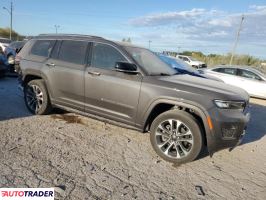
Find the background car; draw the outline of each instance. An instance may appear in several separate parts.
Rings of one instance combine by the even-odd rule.
[[[181,55],[177,55],[176,58],[178,58],[182,60],[191,66],[198,69],[201,68],[207,68],[207,67],[206,63],[199,61],[189,56]]]
[[[211,69],[206,70],[205,69],[203,73],[218,77],[218,78],[222,79],[225,83],[242,88],[248,92],[250,96],[255,97],[266,99],[266,77],[265,73],[264,73],[258,69],[253,68],[248,66],[231,66],[221,65],[223,66],[218,66]]]
[[[7,46],[4,51],[4,52],[7,58],[8,62],[10,65],[14,65],[15,63],[15,58],[18,51],[19,53],[20,49],[22,49],[26,42],[24,41],[17,41],[10,43],[9,46]]]
[[[11,42],[11,40],[6,38],[0,38],[0,47],[2,47],[2,50],[5,51],[5,49]]]
[[[223,82],[222,80],[214,76],[209,75],[207,74],[203,74],[199,71],[192,67],[182,60],[174,57],[168,56],[161,54],[159,54],[159,56],[161,59],[162,60],[173,68],[177,70],[179,72],[177,73],[188,74],[194,76],[205,78],[218,81]]]

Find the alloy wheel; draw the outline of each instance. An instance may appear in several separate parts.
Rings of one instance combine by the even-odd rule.
[[[193,135],[188,126],[184,123],[179,120],[173,119],[168,119],[168,120],[161,122],[157,128],[156,129],[156,142],[157,146],[163,154],[164,153],[167,157],[171,158],[178,159],[186,157],[190,152],[193,146],[194,140]]]
[[[41,109],[43,102],[43,93],[40,88],[39,86],[35,85],[28,85],[26,88],[26,102],[28,106],[31,110],[32,111],[36,113]]]

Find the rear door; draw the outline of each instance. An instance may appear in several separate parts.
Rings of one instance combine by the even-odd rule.
[[[48,76],[49,82],[53,99],[55,103],[65,106],[84,111],[84,72],[87,58],[88,44],[90,44],[86,41],[82,41],[65,40],[61,41],[57,41],[52,53],[51,57],[47,60],[46,65]]]
[[[93,113],[105,117],[130,124],[134,125],[135,121],[142,78],[141,74],[128,74],[121,72],[114,71],[115,63],[119,61],[129,61],[124,54],[116,47],[106,43],[93,43],[93,49],[90,64],[87,68],[85,74],[85,111]]]

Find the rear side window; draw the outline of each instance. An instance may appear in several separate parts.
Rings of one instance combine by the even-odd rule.
[[[63,41],[61,45],[60,51],[57,59],[68,62],[83,65],[85,60],[87,48],[88,46],[88,42],[82,41]]]
[[[53,46],[55,42],[56,41],[50,40],[37,40],[34,44],[31,50],[31,54],[44,57],[48,57],[50,53],[52,50]]]
[[[92,65],[94,67],[100,68],[111,69],[115,67],[116,62],[125,61],[126,61],[125,57],[117,50],[113,47],[109,45],[103,44],[94,44],[93,48]]]
[[[236,75],[237,69],[235,68],[219,68],[212,70],[214,71],[226,74],[232,75]]]
[[[220,68],[215,68],[217,69],[212,69],[212,71],[219,72],[220,70]]]

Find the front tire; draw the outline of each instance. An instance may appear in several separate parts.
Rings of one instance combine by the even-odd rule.
[[[39,79],[37,80],[33,80],[28,83],[24,88],[24,98],[26,106],[31,113],[39,115],[43,115],[48,114],[51,112],[52,108],[49,97],[47,89],[46,89],[44,81]]]
[[[201,130],[199,125],[197,121],[193,116],[186,112],[178,110],[170,110],[159,115],[153,122],[151,126],[150,140],[153,148],[158,155],[165,160],[174,163],[180,164],[188,162],[195,160],[201,151],[203,142]]]

